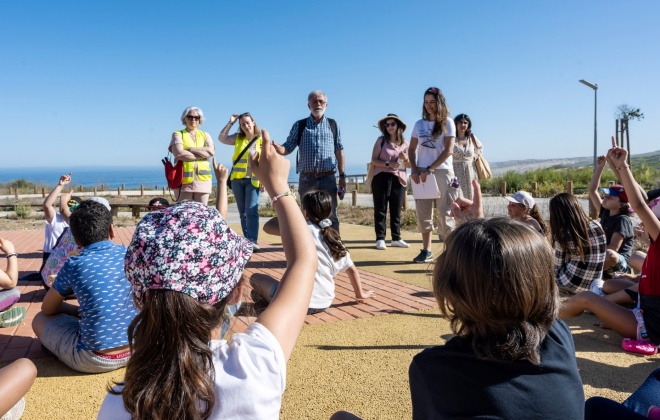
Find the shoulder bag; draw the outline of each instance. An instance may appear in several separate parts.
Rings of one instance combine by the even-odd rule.
[[[490,167],[488,163],[482,154],[476,157],[474,161],[475,166],[477,171],[478,179],[483,180],[489,179],[492,177],[492,173]],[[472,140],[475,151],[477,147],[476,141],[474,135],[471,135],[471,140]]]

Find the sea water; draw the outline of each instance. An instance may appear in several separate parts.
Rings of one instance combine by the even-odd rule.
[[[72,177],[71,186],[82,186],[86,188],[100,187],[104,185],[106,189],[115,189],[123,185],[128,189],[139,189],[143,184],[146,189],[167,187],[163,166],[156,167],[85,167],[63,168],[22,168],[0,169],[0,184],[7,184],[13,181],[22,179],[40,186],[55,186],[61,175],[71,173]],[[345,172],[349,175],[364,175],[366,171],[366,164],[364,165],[348,165]],[[295,162],[292,166],[288,182],[295,185],[298,181],[298,176],[295,172]]]

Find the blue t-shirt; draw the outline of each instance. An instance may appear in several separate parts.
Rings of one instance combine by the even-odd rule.
[[[128,345],[127,328],[138,312],[134,305],[131,293],[131,283],[125,278],[124,263],[126,247],[107,240],[85,246],[81,253],[68,259],[63,266],[52,286],[59,293],[64,296],[74,292],[80,305],[79,312],[80,319],[79,340],[77,346],[78,350],[98,351]]]

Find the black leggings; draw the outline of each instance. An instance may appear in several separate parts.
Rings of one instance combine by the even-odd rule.
[[[376,237],[377,240],[384,240],[386,235],[386,216],[388,204],[389,204],[391,237],[394,241],[401,239],[400,234],[400,216],[406,194],[406,187],[402,186],[397,176],[391,173],[383,172],[375,176],[372,181],[372,191],[374,207],[374,221]]]

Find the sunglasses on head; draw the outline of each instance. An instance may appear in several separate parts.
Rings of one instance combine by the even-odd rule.
[[[240,114],[238,118],[240,119],[247,116],[251,118],[252,118],[250,113],[249,112],[245,112],[245,113]]]
[[[200,121],[201,117],[199,116],[195,116],[187,115],[186,118],[190,119],[188,120],[193,120]]]

